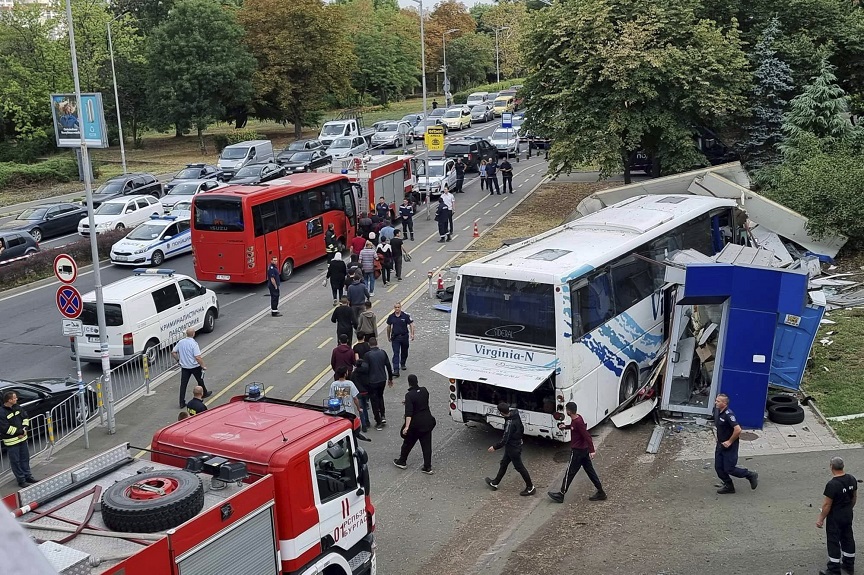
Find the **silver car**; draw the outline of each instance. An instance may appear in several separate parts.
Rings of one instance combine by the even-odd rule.
[[[500,128],[495,130],[488,141],[498,150],[499,155],[505,155],[508,157],[519,154],[519,136],[516,129],[508,128]]]
[[[384,147],[397,147],[401,145],[413,144],[414,138],[414,134],[412,126],[408,122],[400,121],[393,121],[382,124],[374,134],[371,139],[372,146],[377,148]]]
[[[494,115],[491,104],[486,103],[474,105],[471,109],[471,120],[478,122],[486,122],[491,121],[494,117]]]
[[[328,148],[327,152],[334,160],[364,155],[368,150],[368,146],[365,139],[359,136],[351,136],[349,137],[342,137],[336,138]]]

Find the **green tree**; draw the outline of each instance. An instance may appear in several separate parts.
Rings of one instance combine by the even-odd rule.
[[[747,128],[748,136],[742,147],[742,155],[749,170],[757,170],[774,163],[778,159],[779,152],[778,145],[783,141],[783,115],[788,101],[788,97],[793,87],[790,67],[777,56],[775,45],[780,34],[779,21],[774,17],[765,30],[752,56],[754,68],[754,84],[750,99],[750,120]]]
[[[484,28],[490,30],[490,37],[493,41],[493,58],[495,30],[499,30],[498,39],[498,53],[499,65],[502,79],[522,76],[524,72],[523,53],[519,48],[525,32],[525,25],[528,19],[528,11],[524,1],[514,1],[510,2],[500,2],[484,13],[482,17]]]
[[[568,171],[587,163],[598,163],[603,177],[620,171],[624,166],[625,182],[630,180],[629,168],[632,155],[642,149],[654,159],[654,170],[674,173],[705,161],[692,144],[693,126],[718,127],[724,119],[745,109],[749,80],[748,65],[736,28],[721,29],[712,21],[695,18],[698,0],[558,0],[550,7],[534,12],[522,46],[530,73],[525,85],[531,115],[528,121],[530,130],[555,138],[550,157],[550,169],[555,172]]]
[[[452,84],[451,92],[466,89],[485,82],[488,75],[495,73],[494,46],[494,40],[486,34],[477,33],[464,35],[447,43],[448,74]]]
[[[325,98],[332,95],[346,95],[351,91],[350,76],[357,64],[352,45],[344,31],[346,25],[338,6],[325,5],[321,0],[245,0],[239,18],[246,31],[245,43],[259,63],[254,76],[256,116],[294,123],[296,137],[300,137],[304,123],[314,112],[324,107]]]
[[[256,62],[244,48],[242,42],[243,31],[236,22],[233,9],[205,0],[181,0],[176,3],[165,21],[153,30],[149,43],[148,55],[151,96],[151,115],[154,126],[165,127],[172,125],[179,129],[196,127],[202,153],[206,151],[202,133],[209,124],[223,116],[227,107],[247,101],[252,95],[251,76]]]

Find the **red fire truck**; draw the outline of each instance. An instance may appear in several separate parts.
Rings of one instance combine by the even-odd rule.
[[[370,498],[368,455],[356,442],[363,437],[352,414],[264,396],[260,387],[252,384],[245,395],[160,430],[154,435],[148,461],[131,457],[138,448],[123,444],[4,498],[4,502],[35,539],[58,573],[87,573],[111,575],[313,575],[376,575],[375,513]]]
[[[395,217],[402,200],[407,197],[412,200],[416,185],[416,176],[424,161],[409,155],[378,155],[361,158],[353,158],[335,162],[329,166],[318,170],[333,173],[341,173],[347,176],[351,182],[359,184],[365,201],[361,199],[360,210],[374,213],[376,204],[382,196],[391,208],[391,217]]]

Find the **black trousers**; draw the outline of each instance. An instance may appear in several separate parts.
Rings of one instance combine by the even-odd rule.
[[[369,384],[369,397],[372,407],[373,416],[377,425],[381,423],[386,418],[385,411],[384,398],[385,382]]]
[[[405,240],[411,239],[412,241],[414,238],[414,234],[413,219],[409,220],[402,220],[402,229],[403,235]]]
[[[448,234],[448,220],[446,216],[447,212],[445,210],[442,214],[438,222],[437,221],[438,227],[438,231],[440,238],[445,238]]]
[[[452,235],[454,230],[453,225],[453,212],[452,210],[448,210],[445,212],[447,216],[448,230],[448,235]]]
[[[432,431],[416,432],[409,427],[408,432],[403,440],[399,458],[399,461],[405,463],[410,453],[417,442],[420,442],[424,463],[424,469],[431,469],[432,443]]]
[[[338,342],[341,335],[346,335],[348,339],[347,342],[349,346],[349,347],[353,345],[353,330],[351,331],[346,332],[342,332],[337,329],[337,334],[336,341]]]
[[[344,285],[334,284],[331,281],[330,285],[332,294],[334,300],[338,300],[342,298],[344,294]]]
[[[278,311],[279,296],[280,294],[279,290],[275,290],[271,288],[270,291],[271,313]]]
[[[853,514],[849,513],[847,517],[827,517],[825,523],[828,557],[828,573],[840,573],[841,564],[848,568],[853,568],[855,560],[855,543],[852,524]]]
[[[181,367],[181,380],[179,400],[180,404],[185,404],[185,401],[187,386],[191,376],[194,376],[198,384],[204,389],[204,393],[207,394],[207,389],[204,381],[202,368],[200,366],[189,369]]]
[[[487,180],[486,185],[491,195],[493,192],[493,186],[494,188],[494,193],[501,194],[498,181],[497,176],[491,176],[487,175]]]
[[[521,447],[517,449],[505,447],[503,456],[501,460],[498,473],[494,480],[495,485],[500,484],[511,462],[514,468],[521,476],[526,484],[526,488],[532,487],[533,485],[530,475],[523,463],[521,457],[522,451]]]
[[[23,441],[11,446],[6,446],[6,450],[9,460],[11,469],[18,483],[24,482],[26,478],[32,477],[32,473],[30,467],[30,459],[27,441]]]
[[[510,193],[513,193],[512,176],[513,175],[504,175],[502,176],[503,184],[503,191],[506,193],[508,189],[508,185]]]
[[[455,189],[453,193],[462,193],[463,191],[464,177],[459,177],[457,176]]]
[[[394,260],[394,266],[397,279],[402,279],[403,257],[401,254],[396,258]]]
[[[739,442],[735,441],[729,448],[725,448],[718,442],[715,447],[715,472],[724,484],[728,484],[732,483],[732,477],[742,478],[746,478],[750,477],[751,473],[748,469],[737,466],[738,458]]]
[[[602,491],[602,485],[592,463],[588,450],[584,449],[572,449],[567,471],[562,482],[561,493],[566,493],[573,480],[581,468],[584,468],[588,477],[598,491]]]

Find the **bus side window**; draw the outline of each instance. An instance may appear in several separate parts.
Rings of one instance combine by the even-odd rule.
[[[574,341],[578,339],[583,335],[590,332],[610,319],[615,316],[615,308],[613,300],[613,294],[610,275],[605,271],[594,276],[587,281],[578,282],[571,290],[572,297],[571,306],[573,313],[573,337]]]
[[[615,306],[617,310],[622,311],[627,310],[638,302],[648,297],[655,289],[654,282],[648,262],[634,256],[629,256],[612,264],[612,277],[614,286]]]
[[[315,217],[323,213],[319,189],[315,188],[306,192],[305,193],[308,210],[307,218]]]

